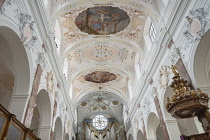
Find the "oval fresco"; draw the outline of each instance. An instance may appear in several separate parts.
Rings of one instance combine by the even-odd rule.
[[[97,35],[103,35],[116,34],[116,33],[121,31],[126,27],[128,26],[130,22],[130,18],[129,17],[125,11],[117,7],[106,6],[102,6],[102,7],[97,6],[95,7],[89,8],[78,15],[78,16],[75,21],[76,26],[83,32],[90,34]]]
[[[97,83],[104,83],[115,80],[117,77],[116,75],[107,71],[96,71],[94,72],[93,72],[85,76],[85,80],[90,82]]]

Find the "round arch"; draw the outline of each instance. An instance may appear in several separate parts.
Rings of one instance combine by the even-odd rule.
[[[208,30],[201,41],[200,42],[197,47],[194,57],[193,68],[194,72],[194,76],[196,84],[196,86],[200,88],[200,87],[205,89],[206,88],[210,88],[210,62],[209,64],[210,56],[210,44],[209,40],[210,36],[210,30]]]
[[[38,93],[36,104],[36,106],[39,112],[40,116],[39,124],[38,137],[41,137],[39,138],[44,139],[49,140],[50,136],[50,131],[52,119],[52,111],[50,99],[48,92],[44,89],[41,89]]]
[[[63,138],[62,139],[63,131],[62,122],[60,118],[61,117],[57,117],[56,122],[55,120],[55,125],[54,136],[54,140],[62,140]]]
[[[75,103],[77,103],[76,107],[75,105],[76,108],[79,104],[80,103],[86,98],[88,98],[96,94],[98,95],[101,94],[106,94],[110,96],[114,96],[116,98],[124,104],[126,104],[124,105],[128,108],[127,100],[123,97],[118,95],[120,95],[118,92],[118,94],[114,92],[107,90],[96,90],[94,91],[86,92],[80,96],[76,99],[75,98]]]
[[[133,138],[132,134],[129,134],[128,139],[129,140],[133,140]]]
[[[18,119],[22,121],[26,105],[26,101],[32,84],[31,83],[31,79],[30,58],[28,57],[28,53],[27,51],[20,40],[20,37],[18,36],[19,32],[17,32],[16,28],[13,24],[9,22],[4,19],[1,19],[0,24],[0,40],[1,44],[0,47],[0,80],[0,103],[11,112],[12,112],[16,115]],[[14,97],[20,96],[20,95],[26,99],[21,101],[23,102],[18,101],[20,107],[18,109],[16,108],[17,104],[16,98]]]
[[[156,114],[152,112],[151,112],[148,117],[147,124],[147,133],[148,131],[147,135],[148,139],[156,139],[156,131],[160,123],[160,121]]]
[[[70,139],[68,132],[65,136],[65,140],[70,140]]]
[[[137,135],[137,140],[146,140],[144,135],[142,131],[140,130],[138,130]]]
[[[18,35],[11,29],[7,27],[1,26],[1,23],[0,26],[0,37],[2,46],[0,56],[3,59],[7,62],[11,70],[14,74],[15,78],[14,92],[16,94],[28,94],[30,82],[30,71],[29,62],[28,58],[27,53],[23,45],[20,41],[20,39]]]

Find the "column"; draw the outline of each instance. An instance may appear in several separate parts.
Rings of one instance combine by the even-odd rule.
[[[38,137],[42,139],[43,140],[50,140],[51,126],[43,126],[39,127],[38,133]]]

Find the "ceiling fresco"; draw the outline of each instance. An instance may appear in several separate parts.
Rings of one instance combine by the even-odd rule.
[[[70,11],[63,14],[59,19],[61,26],[62,33],[64,37],[63,41],[64,47],[62,48],[67,49],[71,48],[72,44],[73,44],[89,39],[98,39],[96,38],[106,39],[110,40],[114,38],[120,40],[124,40],[128,41],[139,49],[141,49],[142,41],[143,28],[148,15],[143,12],[143,11],[128,7],[129,6],[112,7],[115,9],[111,12],[102,15],[96,12],[104,10],[99,10],[101,7],[101,9],[105,8],[104,6],[100,7],[96,6],[98,7],[92,7],[98,9],[93,12],[87,12],[92,14],[90,16],[86,16],[87,9],[93,9],[91,8],[83,7],[79,8],[76,10],[70,10]],[[84,17],[89,17],[88,21],[91,23],[86,23],[86,18]],[[106,24],[102,24],[102,22],[109,22]],[[106,8],[108,8],[112,6],[106,6]],[[116,20],[112,19],[116,16]],[[116,11],[116,14],[112,13]],[[113,16],[109,15],[112,14]],[[80,12],[80,14],[77,13]]]
[[[75,21],[75,23],[79,29],[83,32],[90,34],[99,35],[103,35],[116,34],[116,33],[121,31],[126,27],[127,27],[130,21],[130,19],[125,11],[122,10],[117,7],[107,6],[97,6],[95,7],[89,8],[78,15],[78,16]]]
[[[115,80],[117,77],[115,74],[105,71],[97,71],[93,72],[89,74],[84,77],[86,81],[92,82],[95,83],[104,83]]]
[[[105,70],[100,70],[94,71],[88,74],[84,73],[80,74],[72,83],[73,87],[73,93],[75,94],[71,95],[75,98],[79,97],[82,93],[85,93],[91,90],[112,90],[117,92],[124,96],[128,97],[127,90],[128,78],[117,73],[117,71],[113,71],[113,73],[108,72],[107,69],[103,69]],[[92,82],[86,80],[90,80],[94,82]]]
[[[78,118],[78,124],[86,117],[99,113],[107,114],[116,118],[122,121],[122,105],[129,103],[128,86],[128,81],[131,80],[134,84],[136,81],[136,65],[141,59],[141,63],[145,57],[144,42],[144,29],[146,21],[149,15],[154,22],[159,22],[160,18],[157,13],[156,4],[155,0],[76,0],[65,0],[65,2],[56,5],[53,11],[55,12],[52,16],[53,20],[58,19],[60,26],[62,39],[61,46],[61,54],[64,61],[67,57],[68,67],[68,76],[67,78],[69,85],[72,85],[72,100],[77,109],[79,115]],[[122,98],[123,102],[112,95],[109,96],[105,93],[92,95],[79,101],[79,99],[85,95],[95,91],[108,91],[113,93]]]

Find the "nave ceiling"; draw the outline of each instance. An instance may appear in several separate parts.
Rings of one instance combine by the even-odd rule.
[[[159,22],[160,18],[158,14],[157,6],[155,0],[96,0],[64,1],[60,0],[60,1],[53,2],[51,13],[51,20],[52,24],[57,24],[55,30],[60,32],[59,37],[61,41],[59,52],[62,57],[64,63],[64,67],[71,92],[70,93],[78,114],[83,114],[77,119],[81,120],[94,114],[100,113],[102,112],[110,117],[114,117],[121,121],[123,120],[122,116],[123,104],[127,107],[131,99],[129,90],[138,80],[136,65],[137,65],[144,60],[146,54],[144,38],[145,24],[149,16],[155,23]],[[83,101],[82,103],[78,104],[78,99],[86,95],[90,92],[94,92],[102,90],[105,93],[111,92],[123,98],[123,101],[118,101],[107,95],[96,94]],[[104,101],[95,107],[93,102],[97,102],[98,98]],[[117,101],[120,105],[116,106],[112,104],[113,101]],[[84,106],[80,105],[83,103],[87,105]],[[104,110],[98,106],[103,106]]]

